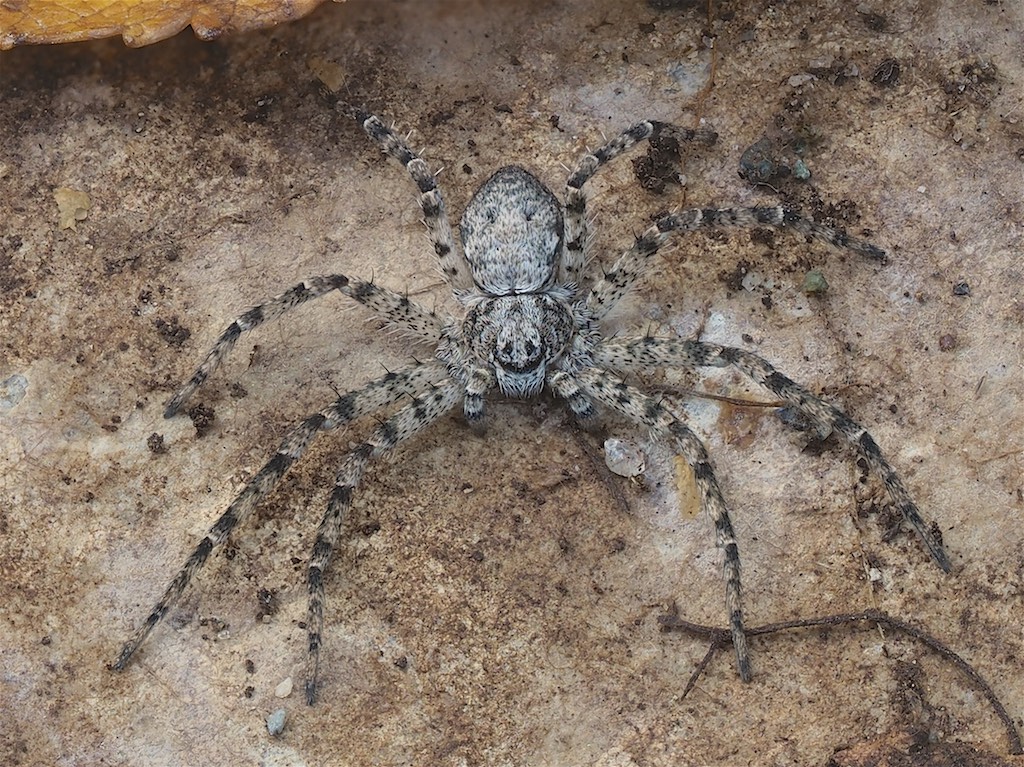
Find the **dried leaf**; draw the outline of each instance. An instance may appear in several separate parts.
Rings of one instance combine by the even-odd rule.
[[[206,40],[218,38],[223,34],[262,28],[297,19],[307,14],[324,0],[151,0],[68,0],[64,3],[53,0],[0,0],[0,51],[19,45],[79,41],[121,35],[127,45],[134,47],[144,46],[172,36],[190,24],[198,38]]]
[[[54,190],[54,196],[59,210],[59,229],[77,229],[77,222],[86,220],[91,203],[89,195],[85,192],[69,188],[60,187]]]

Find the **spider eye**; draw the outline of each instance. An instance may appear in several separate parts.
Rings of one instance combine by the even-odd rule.
[[[519,372],[533,370],[542,362],[541,345],[535,340],[528,338],[524,338],[508,340],[495,349],[495,361],[504,368],[510,371]]]

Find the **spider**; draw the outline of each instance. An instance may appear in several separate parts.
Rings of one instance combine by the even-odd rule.
[[[948,573],[951,565],[938,536],[926,525],[904,485],[867,431],[842,412],[780,373],[763,358],[742,349],[701,342],[641,335],[607,340],[601,335],[600,321],[650,267],[654,256],[677,233],[720,227],[770,227],[788,229],[880,262],[885,251],[839,231],[813,222],[782,206],[685,210],[658,218],[590,285],[584,281],[590,231],[584,187],[600,168],[645,140],[662,135],[711,144],[718,137],[708,130],[687,130],[652,120],[642,120],[579,160],[567,181],[564,204],[530,172],[514,164],[499,169],[475,191],[459,222],[462,253],[457,250],[443,200],[428,164],[377,117],[353,106],[344,108],[385,154],[400,162],[416,184],[420,208],[442,272],[464,313],[459,318],[432,311],[377,283],[339,274],[312,277],[244,313],[227,326],[189,380],[167,403],[164,418],[173,417],[220,364],[242,334],[309,301],[337,290],[434,347],[433,358],[384,375],[348,393],[291,428],[277,450],[210,528],[110,667],[120,671],[180,596],[206,560],[250,514],[318,435],[390,406],[400,406],[344,457],[317,532],[308,567],[308,649],[305,672],[305,699],[311,706],[317,697],[324,618],[324,577],[354,492],[368,466],[460,405],[469,424],[482,424],[487,394],[495,389],[508,398],[530,398],[548,389],[584,424],[595,419],[599,405],[667,440],[691,467],[704,509],[714,523],[717,547],[722,550],[727,612],[740,678],[749,682],[751,671],[741,608],[740,557],[729,513],[706,449],[696,434],[660,401],[626,382],[623,375],[663,368],[734,367],[803,415],[823,436],[836,431],[856,449],[883,482],[893,505],[919,536],[939,567]]]

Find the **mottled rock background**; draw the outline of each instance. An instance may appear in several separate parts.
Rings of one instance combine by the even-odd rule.
[[[1021,238],[1024,143],[1023,11],[1015,2],[789,3],[487,2],[347,2],[277,29],[202,44],[188,34],[136,51],[116,41],[0,53],[0,563],[0,762],[9,765],[415,765],[819,765],[858,762],[864,752],[1006,754],[1007,738],[984,701],[947,663],[916,643],[867,626],[752,640],[755,682],[740,684],[729,653],[719,654],[686,700],[681,689],[707,648],[701,640],[658,630],[672,601],[687,618],[722,625],[723,591],[710,523],[694,511],[670,455],[650,447],[646,485],[605,475],[598,437],[575,434],[559,404],[494,402],[484,438],[451,416],[366,478],[329,576],[323,701],[311,710],[300,702],[306,558],[340,456],[373,421],[321,439],[226,550],[216,555],[124,674],[105,668],[204,530],[272,451],[290,424],[371,377],[428,354],[333,295],[247,337],[197,400],[214,413],[202,437],[186,415],[163,421],[162,405],[236,313],[310,275],[342,270],[449,307],[408,179],[353,126],[329,112],[310,84],[318,76],[411,132],[439,176],[454,214],[495,168],[515,161],[560,189],[579,153],[644,115],[719,131],[719,143],[683,153],[685,185],[645,192],[628,159],[604,170],[591,187],[596,259],[606,266],[655,213],[682,206],[787,201],[888,249],[885,267],[784,234],[733,232],[686,238],[660,256],[654,274],[614,316],[609,326],[731,343],[755,350],[868,425],[946,541],[956,572],[944,577],[909,533],[892,536],[880,489],[841,444],[813,444],[769,411],[696,398],[680,405],[710,446],[740,535],[750,624],[878,607],[925,629],[976,665],[1019,724],[1024,712],[1024,592]],[[765,394],[728,372],[701,381],[687,374],[650,375],[645,386],[766,400]],[[745,170],[768,174],[758,188],[737,175],[745,149],[764,139],[761,156],[746,155]],[[800,289],[812,268],[823,273],[829,290],[809,297]],[[268,736],[264,718],[283,706],[289,715],[281,737]],[[644,438],[611,419],[608,436]],[[296,692],[274,696],[289,676]]]

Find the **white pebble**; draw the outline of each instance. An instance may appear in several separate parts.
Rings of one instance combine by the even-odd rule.
[[[274,693],[277,698],[287,698],[291,693],[293,689],[293,679],[289,676],[277,686]]]
[[[614,438],[608,438],[604,444],[606,466],[613,472],[620,476],[631,478],[641,475],[645,470],[645,456],[642,450],[634,443]]]
[[[270,735],[276,737],[282,733],[286,722],[287,712],[283,709],[278,709],[268,716],[266,720],[267,728]]]

